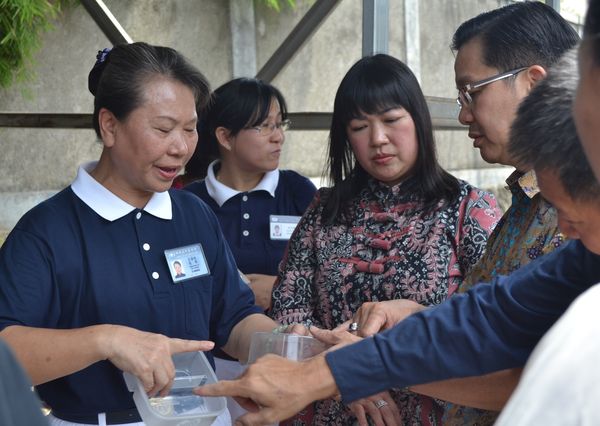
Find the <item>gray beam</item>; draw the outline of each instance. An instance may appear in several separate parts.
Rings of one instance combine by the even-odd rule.
[[[93,127],[92,122],[92,114],[60,113],[0,113],[0,127],[35,128],[59,128],[82,129],[89,129]]]
[[[389,23],[389,0],[363,0],[362,55],[366,56],[378,53],[388,53]]]
[[[256,61],[256,30],[255,25],[254,2],[246,0],[229,0],[229,7],[230,29],[232,40],[232,49],[233,77],[250,77],[255,75],[257,70]]]
[[[558,12],[560,13],[560,0],[546,0],[545,3],[553,8]]]
[[[407,66],[411,69],[420,84],[421,82],[421,60],[420,29],[419,0],[404,0],[404,22],[406,62]]]
[[[92,129],[92,114],[54,113],[0,113],[0,127],[29,128],[57,128]],[[451,130],[464,128],[458,121],[458,108],[454,99],[434,97],[427,96],[426,99],[432,118],[434,129],[439,130]],[[287,114],[292,122],[291,130],[300,130],[304,131],[317,130],[330,130],[331,112],[292,112]]]
[[[95,22],[113,45],[130,43],[134,42],[131,38],[119,23],[102,0],[81,0],[81,3]]]
[[[317,0],[295,27],[291,31],[287,38],[283,41],[279,47],[258,72],[256,77],[266,82],[271,82],[276,76],[318,28],[327,17],[339,3],[339,0]]]

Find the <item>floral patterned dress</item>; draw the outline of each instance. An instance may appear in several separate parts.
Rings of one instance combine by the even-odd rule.
[[[466,272],[476,263],[483,253],[487,239],[501,214],[492,195],[460,180],[460,194],[455,200],[425,209],[422,201],[414,193],[414,180],[409,180],[391,187],[372,179],[352,202],[350,224],[323,225],[321,217],[323,208],[322,197],[327,189],[320,190],[302,218],[290,240],[287,251],[281,263],[278,280],[274,287],[271,317],[283,324],[310,320],[319,327],[331,329],[351,318],[364,302],[398,299],[409,299],[426,306],[440,304],[459,288]],[[444,407],[434,399],[402,390],[392,390],[392,394],[405,424],[439,424]],[[350,410],[341,402],[330,399],[317,402],[281,425],[352,425],[356,420]]]

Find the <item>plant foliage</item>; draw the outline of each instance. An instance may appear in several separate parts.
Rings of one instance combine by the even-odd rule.
[[[52,20],[56,18],[62,7],[68,4],[73,4],[75,0],[0,0],[0,87],[8,87],[16,80],[23,80],[31,78],[33,74],[31,70],[32,55],[40,46],[42,33],[52,28]]]
[[[268,7],[277,11],[278,13],[281,9],[281,5],[284,0],[261,0],[261,2],[265,4]],[[285,4],[286,3],[293,9],[295,8],[296,4],[295,0],[285,0]]]

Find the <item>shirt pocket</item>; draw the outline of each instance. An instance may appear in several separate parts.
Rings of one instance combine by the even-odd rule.
[[[205,340],[209,339],[210,333],[210,321],[212,310],[212,295],[213,277],[208,275],[181,283],[184,290],[184,308],[186,333],[196,339]]]

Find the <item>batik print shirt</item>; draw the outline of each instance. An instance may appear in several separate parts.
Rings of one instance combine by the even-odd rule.
[[[497,225],[489,239],[485,253],[478,263],[467,275],[459,291],[464,292],[476,284],[490,282],[496,275],[507,275],[539,257],[556,249],[565,241],[564,235],[559,232],[558,226],[557,211],[540,195],[534,171],[525,173],[514,171],[506,181],[507,187],[512,193],[512,203]],[[497,412],[476,409],[452,404],[448,404],[443,423],[448,426],[468,425],[487,426],[493,425],[498,416]]]
[[[322,199],[327,189],[320,190],[296,228],[280,266],[279,277],[274,289],[271,316],[282,323],[300,322],[309,319],[319,327],[331,329],[351,318],[364,302],[398,299],[409,299],[427,306],[441,303],[461,286],[465,275],[481,257],[488,237],[500,216],[494,196],[460,181],[460,195],[454,200],[425,209],[423,202],[411,190],[416,183],[412,180],[390,187],[372,179],[367,186],[352,202],[349,217],[353,218],[349,224],[323,225],[321,217],[323,208]],[[394,397],[406,424],[440,424],[442,406],[432,399],[405,391],[394,391]],[[286,424],[347,425],[352,423],[354,415],[341,403],[333,400],[319,401],[308,408],[307,412]]]

